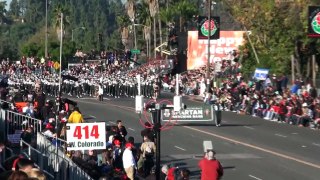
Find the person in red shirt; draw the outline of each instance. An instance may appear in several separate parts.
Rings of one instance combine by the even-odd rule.
[[[209,151],[205,156],[204,158],[200,160],[199,165],[199,166],[201,170],[201,180],[216,180],[220,179],[223,175],[223,169],[220,163],[215,157],[215,152],[213,151]]]

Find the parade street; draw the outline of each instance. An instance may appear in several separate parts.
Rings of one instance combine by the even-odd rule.
[[[161,137],[161,164],[172,164],[181,168],[188,168],[191,172],[191,179],[199,179],[200,175],[198,164],[203,154],[203,141],[207,140],[212,141],[214,149],[217,153],[217,159],[221,162],[224,169],[224,174],[223,179],[228,180],[245,180],[249,179],[262,180],[272,179],[275,180],[285,179],[296,180],[315,180],[319,178],[320,164],[320,131],[307,128],[269,121],[254,117],[244,115],[240,115],[233,112],[222,112],[222,126],[217,128],[213,122],[181,124],[177,125],[171,129],[162,132]],[[114,125],[117,119],[121,119],[128,130],[128,136],[133,136],[137,142],[142,142],[140,132],[143,128],[139,120],[139,114],[135,114],[134,99],[124,98],[116,99],[110,98],[100,102],[92,98],[85,98],[81,99],[72,99],[78,102],[80,109],[83,113],[86,122],[98,122],[103,121],[110,125]],[[188,97],[184,97],[183,102],[187,105],[201,105],[202,102],[193,100],[192,96]],[[172,96],[168,95],[167,99],[172,100]],[[140,144],[135,144],[139,147]]]

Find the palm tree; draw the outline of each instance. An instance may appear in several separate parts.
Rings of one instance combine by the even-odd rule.
[[[63,13],[63,19],[62,21],[64,29],[65,31],[66,27],[70,24],[69,15],[68,17],[69,11],[69,10],[60,3],[54,8],[53,12],[55,17],[54,20],[54,27],[56,30],[58,39],[60,40],[61,26],[61,13]],[[65,33],[64,31],[63,33]]]
[[[167,8],[165,9],[161,9],[159,13],[159,19],[160,17],[161,21],[166,22],[167,27],[168,26],[171,22],[172,23],[174,19],[173,19],[175,11],[174,13],[174,9],[169,9],[167,5]],[[169,31],[168,28],[167,29],[166,42],[168,42]],[[169,4],[167,1],[168,5],[169,5]]]
[[[136,39],[135,21],[135,1],[133,0],[128,0],[127,3],[127,13],[132,23],[132,24],[134,31],[134,46],[135,50],[137,48],[136,45],[137,45],[136,42],[137,42]]]
[[[151,34],[151,24],[152,20],[149,9],[149,5],[147,1],[141,1],[141,2],[137,4],[137,18],[136,16],[137,22],[138,22],[144,26],[143,31],[143,35],[145,40],[147,51],[147,57],[150,57],[151,52],[150,54]]]
[[[153,26],[154,42],[154,58],[156,58],[156,54],[155,50],[156,46],[156,16],[159,11],[158,6],[158,0],[148,0],[150,15],[153,19]]]
[[[159,16],[158,18],[159,32],[160,41],[160,45],[162,45],[162,29],[161,20]],[[159,3],[158,1],[156,5],[157,5],[158,13],[158,17],[159,15]],[[163,55],[162,52],[162,46],[160,47],[161,57]]]
[[[118,30],[120,31],[121,35],[122,44],[124,45],[127,50],[128,46],[128,36],[129,32],[128,28],[127,28],[130,23],[129,17],[125,14],[118,16],[117,17],[116,21],[119,28]]]
[[[175,14],[180,17],[179,18],[180,32],[182,32],[182,29],[184,22],[192,18],[192,16],[198,13],[198,10],[196,6],[188,0],[182,0],[175,4],[175,5],[173,9],[177,10],[175,12]]]

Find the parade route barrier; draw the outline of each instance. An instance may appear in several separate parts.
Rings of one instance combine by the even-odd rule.
[[[12,111],[8,110],[3,111],[1,112],[5,114],[1,117],[5,119],[5,121],[4,126],[6,139],[14,145],[19,144],[20,137],[23,130],[27,127],[32,127],[33,133],[35,134],[42,131],[42,121],[38,119],[33,118],[29,116],[24,115],[17,112]]]
[[[40,133],[37,133],[37,149],[45,154],[46,158],[47,159],[43,162],[48,162],[48,166],[47,168],[49,173],[54,173],[56,177],[56,179],[61,180],[93,180],[89,175],[76,164],[65,154],[64,150],[60,148],[56,152],[56,146],[47,137]],[[59,173],[55,173],[56,172],[60,172]]]
[[[93,180],[89,175],[72,161],[66,154],[64,148],[59,148],[57,152],[55,145],[48,138],[41,134],[42,128],[42,121],[38,119],[27,116],[10,110],[8,106],[8,102],[4,101],[0,101],[0,128],[3,129],[0,133],[0,140],[3,142],[9,141],[13,146],[11,147],[17,147],[16,151],[8,147],[7,146],[1,155],[1,157],[3,160],[16,155],[22,154],[34,162],[38,168],[42,170],[46,175],[48,180]],[[36,136],[37,145],[30,144],[21,139],[21,134],[25,127],[32,127],[32,131]],[[62,147],[65,143],[65,141],[61,139],[58,139]],[[6,103],[6,107],[2,106]]]
[[[52,169],[51,164],[51,162],[45,154],[31,146],[30,144],[26,142],[21,139],[20,142],[20,147],[21,149],[20,154],[22,154],[34,162],[35,162],[35,165],[45,173],[48,180],[53,180],[55,179],[54,172]]]

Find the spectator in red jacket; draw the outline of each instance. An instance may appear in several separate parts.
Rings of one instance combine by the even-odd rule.
[[[201,170],[201,180],[216,180],[220,179],[223,175],[223,169],[220,163],[215,157],[215,152],[213,151],[209,151],[203,159],[199,161],[199,166]]]

